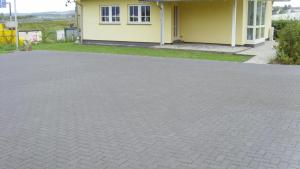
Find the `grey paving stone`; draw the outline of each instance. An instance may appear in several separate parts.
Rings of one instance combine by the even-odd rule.
[[[0,56],[0,169],[42,169],[151,169],[162,168],[179,169],[183,168],[194,169],[265,169],[270,168],[275,169],[300,168],[300,77],[300,69],[296,66],[261,65],[191,60],[99,54],[36,51],[32,52],[19,52]]]

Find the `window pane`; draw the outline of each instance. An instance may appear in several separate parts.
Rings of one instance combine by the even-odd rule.
[[[150,6],[146,6],[146,16],[149,16],[150,18]]]
[[[257,1],[257,8],[256,21],[256,25],[261,25],[261,21],[262,11],[262,2],[261,1]]]
[[[248,28],[247,31],[247,40],[253,40],[253,28]]]
[[[133,6],[130,6],[130,16],[133,16]]]
[[[140,15],[145,16],[146,16],[146,6],[142,6],[141,9],[142,14]]]
[[[261,28],[260,32],[261,30],[261,38],[264,38],[265,34],[265,28],[263,28],[265,27]]]
[[[266,2],[264,2],[266,1],[262,2],[262,16],[261,25],[265,25],[265,21],[266,7]]]
[[[109,16],[109,7],[103,7],[101,8],[102,10],[102,16]]]
[[[112,7],[112,16],[116,16],[116,7]]]
[[[249,0],[248,3],[248,25],[253,26],[254,22],[254,1]]]
[[[120,7],[116,7],[116,16],[120,16]]]
[[[107,7],[105,8],[106,14],[106,16],[109,16],[109,7]]]
[[[256,28],[256,39],[260,39],[260,28]]]
[[[138,16],[138,6],[134,6],[134,16]]]

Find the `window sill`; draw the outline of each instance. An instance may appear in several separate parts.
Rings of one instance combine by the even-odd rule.
[[[147,23],[139,22],[133,23],[135,22],[128,22],[127,25],[152,25],[152,23]]]
[[[121,25],[121,23],[119,22],[113,23],[115,22],[100,22],[99,25]]]

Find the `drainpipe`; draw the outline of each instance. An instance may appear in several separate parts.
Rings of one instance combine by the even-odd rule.
[[[80,39],[80,43],[83,44],[83,5],[80,5],[80,12],[81,10],[80,17],[81,19],[80,24],[80,32],[81,36],[80,34],[81,38]]]
[[[80,43],[83,44],[83,5],[77,1],[75,1],[77,10],[76,15],[77,19],[77,23],[79,22],[78,19],[79,21],[78,12],[78,5],[80,8]],[[76,25],[79,26],[79,24]]]
[[[161,48],[165,43],[164,41],[165,27],[165,17],[164,4],[163,2],[157,1],[157,5],[160,9],[160,23],[161,21],[160,30],[160,44]]]

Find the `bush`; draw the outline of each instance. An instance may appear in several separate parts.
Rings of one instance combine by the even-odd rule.
[[[277,57],[276,62],[284,64],[300,64],[300,22],[294,21],[289,23],[279,32],[279,44],[277,48]]]
[[[296,21],[286,20],[279,20],[277,21],[273,21],[272,23],[272,27],[274,27],[274,38],[277,39],[279,38],[279,32],[290,23],[294,22]]]

